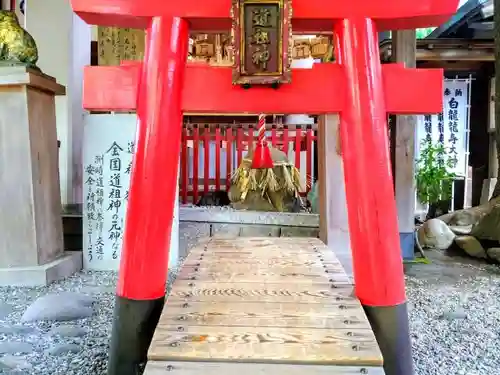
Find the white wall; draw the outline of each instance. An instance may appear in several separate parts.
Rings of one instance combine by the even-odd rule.
[[[58,82],[66,87],[67,92],[66,96],[56,98],[56,114],[58,138],[61,142],[60,155],[61,196],[63,204],[82,203],[82,184],[81,161],[83,126],[85,112],[82,108],[82,77],[83,67],[90,64],[90,57],[91,27],[86,24],[74,14],[68,0],[27,0],[25,16],[25,26],[34,38],[39,50],[39,66],[45,74],[55,77]]]

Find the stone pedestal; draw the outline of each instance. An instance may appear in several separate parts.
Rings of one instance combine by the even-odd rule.
[[[65,95],[65,88],[49,77],[22,67],[0,67],[0,286],[17,285],[27,286],[44,285],[72,274],[82,268],[81,252],[65,253],[63,247],[62,224],[55,111],[55,95]]]

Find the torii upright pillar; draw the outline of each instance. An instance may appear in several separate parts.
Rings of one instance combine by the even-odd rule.
[[[134,158],[120,274],[108,375],[136,375],[146,358],[147,349],[163,303],[168,248],[178,161],[181,112],[248,113],[340,113],[342,153],[344,161],[350,236],[353,254],[356,293],[365,309],[384,357],[386,375],[413,375],[403,271],[388,147],[387,113],[404,114],[439,113],[442,109],[443,70],[408,69],[398,64],[380,66],[377,31],[423,27],[440,24],[456,11],[459,0],[422,0],[416,3],[401,0],[333,2],[329,0],[294,0],[293,29],[304,32],[335,30],[337,35],[337,64],[316,64],[312,69],[292,71],[293,82],[274,90],[258,86],[248,90],[231,84],[232,68],[216,68],[201,64],[188,64],[184,75],[188,22],[192,30],[222,30],[231,28],[231,0],[185,0],[180,2],[152,0],[72,0],[73,9],[86,21],[93,24],[148,28],[148,44],[145,62],[114,67],[89,67],[85,70],[84,108],[98,110],[138,110],[139,121],[137,152]],[[152,200],[153,188],[163,193],[161,202]],[[155,166],[163,166],[161,174]]]
[[[352,248],[356,294],[363,306],[371,324],[384,357],[384,367],[387,374],[413,374],[413,369],[401,251],[393,251],[400,248],[396,208],[390,164],[387,116],[376,26],[371,18],[345,19],[336,25],[338,40],[337,58],[344,67],[346,80],[351,89],[347,91],[347,100],[350,104],[341,115],[340,129],[341,147],[343,156],[349,228]]]

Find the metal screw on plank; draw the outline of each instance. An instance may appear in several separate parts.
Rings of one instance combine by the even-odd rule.
[[[184,308],[188,308],[189,306],[189,304],[187,303],[185,303],[181,306]]]
[[[188,286],[193,287],[194,285],[194,283],[189,283]]]
[[[352,337],[353,335],[353,333],[352,332],[348,332],[345,334],[349,337]]]
[[[342,297],[336,297],[335,300],[337,301],[341,301],[342,299]],[[342,305],[341,304],[341,306],[342,306]]]
[[[183,321],[187,320],[187,317],[185,316],[179,316],[178,319],[179,321]]]
[[[333,289],[337,288],[337,286],[333,284],[332,283],[331,288],[333,288]]]
[[[344,324],[348,325],[352,323],[351,322],[350,320],[344,320]]]
[[[361,374],[368,374],[368,370],[365,368],[361,368],[360,371]]]
[[[326,268],[325,273],[329,273],[329,270],[327,269]]]
[[[178,345],[178,343],[174,342],[169,345],[172,347],[177,347]]]
[[[192,276],[191,279],[192,280],[196,280],[196,276]]]
[[[176,329],[180,332],[183,332],[184,331],[184,327],[181,326]]]
[[[166,371],[173,371],[174,369],[175,368],[171,365],[169,365],[166,367]]]
[[[199,268],[198,269],[197,267],[193,269],[195,270],[193,271],[198,272]]]
[[[353,351],[358,351],[359,350],[359,346],[357,345],[353,345],[352,348]]]
[[[339,305],[339,309],[344,310],[342,309],[346,309],[346,306],[344,305]]]

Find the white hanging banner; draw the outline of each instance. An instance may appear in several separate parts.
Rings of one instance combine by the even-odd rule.
[[[447,151],[450,163],[449,171],[454,173],[458,176],[465,177],[467,173],[468,155],[469,113],[470,97],[470,79],[462,79],[450,80],[446,79],[444,82],[443,103],[443,113],[432,115],[418,116],[416,138],[417,143],[415,153],[418,160],[420,147],[423,140],[429,140],[434,144],[439,143],[443,144]]]

